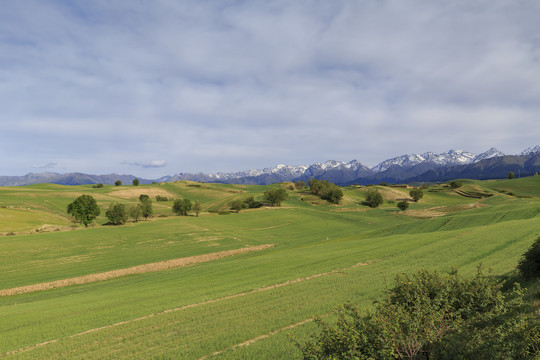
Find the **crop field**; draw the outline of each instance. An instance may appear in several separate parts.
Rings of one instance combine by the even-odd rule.
[[[384,197],[384,204],[374,210],[363,204],[367,187],[354,186],[343,188],[344,196],[339,205],[333,205],[302,190],[289,190],[290,184],[255,186],[179,182],[148,185],[94,188],[90,185],[78,186],[42,185],[0,188],[0,359],[295,359],[300,354],[290,338],[303,341],[316,329],[312,319],[319,316],[331,319],[335,307],[349,301],[369,310],[396,274],[426,268],[444,272],[456,268],[463,274],[473,274],[480,263],[496,277],[514,274],[517,261],[540,234],[540,177],[529,178],[481,181],[464,180],[459,191],[437,185],[424,191],[424,197],[405,211],[398,210],[396,203],[409,198],[408,189],[376,186]],[[154,217],[118,226],[106,225],[105,211],[111,203],[136,204],[141,193],[153,198]],[[281,207],[263,207],[222,215],[234,200],[252,197],[261,201],[266,190],[280,186],[287,189],[288,197]],[[87,228],[73,222],[66,212],[67,205],[82,194],[93,196],[102,210],[100,216]],[[200,201],[203,210],[199,216],[176,216],[170,211],[174,200],[180,198]],[[167,201],[154,201],[157,195],[167,197]]]

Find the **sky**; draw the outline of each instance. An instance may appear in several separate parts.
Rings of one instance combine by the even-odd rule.
[[[397,155],[430,152],[441,153],[455,148],[478,154],[493,147],[511,155],[540,142],[540,1],[460,0],[447,1],[415,0],[253,0],[249,1],[229,0],[5,0],[0,8],[0,175],[23,175],[30,172],[81,172],[93,174],[130,174],[149,179],[186,172],[216,173],[270,167],[280,164],[301,165],[332,160],[349,161],[355,159],[370,167]]]

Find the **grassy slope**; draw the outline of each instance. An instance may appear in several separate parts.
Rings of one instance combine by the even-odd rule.
[[[341,206],[328,206],[301,192],[292,192],[283,208],[250,210],[228,216],[206,214],[200,217],[170,217],[118,227],[98,227],[74,231],[0,237],[0,289],[104,271],[157,261],[267,243],[276,244],[271,249],[182,268],[47,291],[1,298],[0,354],[53,339],[59,341],[9,356],[16,358],[104,358],[198,358],[223,350],[216,358],[290,358],[295,350],[284,334],[291,332],[300,339],[313,327],[310,323],[276,333],[247,347],[231,348],[236,344],[273,332],[317,315],[330,313],[336,305],[349,300],[368,306],[395,273],[426,267],[445,271],[456,265],[463,273],[472,273],[480,261],[499,275],[511,272],[520,256],[540,232],[538,221],[539,198],[518,199],[503,194],[480,200],[460,196],[451,191],[427,193],[420,203],[411,205],[411,209],[422,210],[449,205],[454,212],[430,219],[406,216],[388,202],[380,209],[370,210],[360,205],[365,189],[345,189],[345,198]],[[40,186],[0,189],[0,205],[32,208],[45,207],[51,215],[62,216],[61,210],[80,193],[94,194],[102,208],[114,201],[136,202],[138,194],[128,198],[115,196],[115,188]],[[234,185],[179,183],[141,187],[137,190],[165,190],[177,197],[185,197],[203,202],[203,210],[220,210],[237,197],[260,196],[266,188]],[[512,179],[512,191],[534,195],[540,186],[538,178]],[[486,191],[508,185],[504,182],[474,182]],[[154,203],[157,214],[170,214],[170,203]],[[76,334],[123,321],[127,323],[80,335]],[[466,210],[465,204],[477,202],[488,206]],[[371,260],[378,260],[366,266],[350,267]],[[407,190],[394,189],[407,197]],[[273,289],[266,287],[286,283]]]

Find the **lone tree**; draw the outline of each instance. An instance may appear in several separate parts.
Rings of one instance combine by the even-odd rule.
[[[515,175],[514,172],[510,171],[508,174],[508,179],[514,179]]]
[[[142,213],[141,205],[139,204],[135,205],[134,205],[129,208],[129,213],[130,217],[134,219],[134,222],[138,222],[138,219],[141,217]]]
[[[370,207],[375,208],[382,204],[383,202],[383,198],[381,194],[375,189],[369,189],[367,193],[366,194],[366,202]]]
[[[122,181],[120,180],[116,180],[118,181],[115,181],[114,185],[117,186],[121,186],[122,185]]]
[[[133,182],[133,186],[138,186],[140,183],[138,179],[134,179]]]
[[[276,206],[281,206],[281,202],[285,200],[288,196],[285,189],[280,188],[278,189],[273,189],[267,190],[264,194],[264,199],[269,202],[270,202],[272,206],[278,205]]]
[[[423,197],[423,191],[420,189],[413,189],[411,190],[410,190],[409,194],[413,199],[416,203],[417,202]]]
[[[201,203],[198,201],[194,201],[192,208],[193,212],[195,212],[196,216],[197,217],[198,217],[200,212],[201,212],[202,208]]]
[[[152,201],[148,195],[143,194],[139,197],[140,203],[138,206],[140,206],[142,216],[147,220],[153,213]]]
[[[188,199],[176,199],[173,204],[172,210],[176,215],[187,216],[189,211],[191,211],[192,207],[192,202]]]
[[[100,210],[95,199],[89,195],[82,195],[77,198],[71,203],[67,207],[67,213],[71,215],[75,218],[77,222],[82,223],[86,227],[100,214]]]
[[[113,225],[121,225],[125,223],[127,221],[128,217],[128,213],[125,205],[123,204],[118,203],[114,203],[109,206],[109,208],[106,212],[106,216],[109,220],[109,223]]]
[[[454,180],[449,183],[450,187],[454,189],[458,188],[462,186],[462,183],[458,181]]]
[[[243,200],[237,199],[238,200],[234,200],[231,204],[231,210],[233,210],[237,212],[238,214],[244,207],[248,207],[247,206]]]
[[[403,211],[407,210],[409,206],[409,202],[405,201],[400,201],[402,202],[398,202],[397,205],[398,208]]]

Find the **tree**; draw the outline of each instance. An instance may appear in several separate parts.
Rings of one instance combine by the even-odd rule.
[[[375,208],[382,204],[383,202],[383,198],[381,194],[375,189],[369,189],[367,193],[366,194],[366,202],[370,207]]]
[[[523,278],[528,279],[540,278],[540,237],[538,237],[533,243],[530,247],[522,256],[518,264],[517,268]]]
[[[409,206],[409,202],[407,201],[400,201],[402,202],[398,202],[397,205],[398,208],[403,211],[407,210]]]
[[[454,189],[458,188],[462,186],[462,183],[458,181],[454,180],[449,183],[450,187]]]
[[[138,186],[140,183],[138,179],[134,179],[133,182],[133,186]]]
[[[176,215],[187,216],[189,211],[191,211],[192,207],[192,202],[188,199],[176,199],[173,204],[172,210]]]
[[[141,205],[139,204],[135,205],[134,205],[129,208],[129,216],[134,219],[135,222],[138,222],[138,220],[142,214],[142,212]]]
[[[67,207],[67,213],[73,216],[77,222],[82,223],[86,227],[100,214],[100,210],[95,199],[89,195],[82,195],[77,198],[71,203]]]
[[[248,207],[247,206],[244,201],[237,199],[238,200],[234,200],[231,204],[231,210],[233,210],[237,212],[238,214],[244,207]]]
[[[112,203],[106,212],[106,216],[109,220],[109,223],[113,225],[121,225],[125,223],[127,221],[128,215],[125,205],[120,203]]]
[[[296,190],[303,190],[306,186],[305,182],[301,180],[294,182],[294,187],[295,185]]]
[[[120,180],[116,180],[118,181],[115,181],[114,185],[117,186],[121,186],[122,185],[122,181]]]
[[[280,188],[278,189],[272,189],[268,190],[264,193],[264,197],[266,201],[270,202],[272,206],[277,205],[278,207],[281,206],[281,202],[285,200],[288,196],[285,189]]]
[[[146,196],[141,198],[143,199],[140,199],[140,203],[139,205],[141,209],[141,213],[143,217],[144,217],[146,221],[153,213],[152,201],[147,195],[143,195]]]
[[[410,190],[409,194],[413,199],[416,203],[417,202],[423,197],[423,191],[420,189],[415,188]]]
[[[150,200],[150,197],[146,194],[141,194],[139,197],[139,201],[142,202],[148,200]]]
[[[534,315],[527,313],[523,298],[524,294],[519,285],[504,293],[501,285],[495,278],[483,275],[480,269],[474,278],[463,278],[454,271],[445,276],[425,270],[420,270],[412,275],[402,274],[396,276],[393,288],[386,290],[382,300],[378,302],[373,313],[363,314],[351,304],[346,304],[337,309],[338,320],[336,327],[317,320],[321,333],[312,336],[312,340],[305,344],[296,343],[302,352],[304,359],[522,359],[535,359],[539,354],[539,321]]]
[[[514,179],[515,175],[514,172],[510,171],[508,174],[508,179]]]
[[[195,212],[196,216],[197,217],[198,217],[200,212],[201,212],[202,208],[201,203],[199,201],[195,201],[193,204],[192,210]]]

